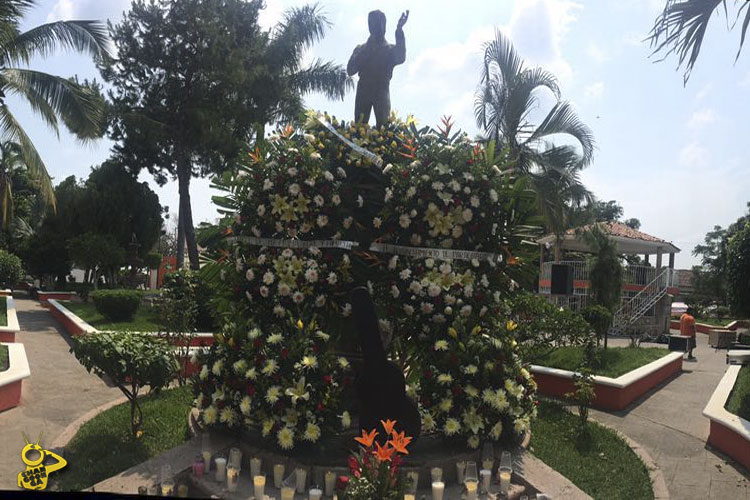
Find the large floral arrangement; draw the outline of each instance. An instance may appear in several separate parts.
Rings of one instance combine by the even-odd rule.
[[[390,354],[406,371],[409,394],[421,404],[424,429],[452,438],[463,438],[475,448],[482,439],[498,439],[525,428],[533,411],[533,383],[518,357],[512,328],[502,316],[501,304],[523,272],[526,256],[522,241],[533,236],[533,198],[523,179],[513,177],[507,158],[490,145],[478,145],[452,130],[449,120],[436,130],[396,121],[378,130],[325,118],[335,124],[336,134],[313,118],[301,129],[285,128],[247,156],[235,171],[215,183],[228,194],[214,198],[226,215],[228,245],[212,267],[220,278],[217,307],[226,321],[223,339],[204,361],[197,401],[204,422],[256,426],[283,448],[290,448],[287,429],[298,439],[337,432],[350,417],[343,391],[352,375],[341,348],[357,344],[347,317],[351,311],[347,293],[354,284],[368,284],[380,313],[382,330]],[[302,376],[309,398],[292,400]],[[317,377],[302,361],[313,352],[317,359]],[[259,377],[239,382],[235,364]],[[376,166],[363,150],[379,155],[383,165]],[[288,330],[299,322],[306,327]]]

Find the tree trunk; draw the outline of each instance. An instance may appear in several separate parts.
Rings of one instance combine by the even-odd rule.
[[[265,124],[258,124],[256,127],[256,132],[255,145],[258,146],[265,138]]]
[[[178,167],[178,175],[180,202],[180,207],[182,216],[180,217],[181,225],[185,238],[190,264],[190,268],[195,270],[199,269],[199,263],[195,231],[192,218],[192,213],[189,188],[192,166],[188,157],[180,160]]]
[[[176,257],[177,261],[176,266],[178,271],[184,267],[184,260],[185,236],[183,228],[183,222],[184,218],[181,199],[181,195],[178,210],[178,222],[177,226],[176,249]]]

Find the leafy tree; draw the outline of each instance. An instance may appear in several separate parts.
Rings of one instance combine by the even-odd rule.
[[[566,226],[569,208],[592,200],[592,196],[580,182],[579,172],[592,161],[594,147],[593,133],[579,118],[569,103],[561,100],[561,93],[555,76],[540,68],[527,68],[509,40],[497,30],[495,39],[484,45],[484,63],[479,88],[475,97],[475,115],[478,126],[484,130],[487,139],[508,149],[516,171],[531,178],[536,192],[539,209],[550,227],[557,234],[561,234]],[[532,124],[528,119],[530,111],[538,106],[538,92],[544,88],[558,100],[538,125]],[[566,135],[573,138],[580,146],[581,152],[569,144],[558,145],[551,142],[553,136]]]
[[[48,57],[58,48],[89,54],[98,61],[109,57],[107,46],[108,40],[104,26],[96,21],[59,21],[40,25],[25,31],[20,30],[23,15],[39,2],[35,0],[4,0],[0,6],[0,107],[0,133],[5,141],[17,143],[17,153],[31,173],[40,179],[42,192],[46,200],[54,206],[54,192],[47,169],[33,143],[13,114],[5,100],[6,95],[16,95],[26,100],[31,107],[55,133],[59,133],[60,120],[69,131],[83,141],[102,136],[105,102],[94,86],[24,67],[37,57]]]
[[[662,53],[664,58],[675,54],[678,58],[678,67],[685,65],[684,78],[686,84],[699,55],[708,25],[715,12],[719,13],[723,12],[727,20],[729,30],[734,29],[744,11],[744,16],[741,26],[741,36],[736,58],[739,58],[750,22],[750,9],[747,1],[736,0],[732,2],[724,0],[667,0],[664,9],[655,21],[649,37],[655,54]],[[730,14],[727,4],[733,2],[735,11]]]
[[[597,200],[592,204],[594,219],[595,222],[618,222],[622,218],[624,211],[623,207],[615,200],[611,200],[606,202]]]
[[[743,317],[750,317],[750,224],[744,226],[744,228],[732,236],[728,243],[727,252],[727,266],[728,288],[729,305],[733,314]]]
[[[637,230],[639,230],[641,226],[641,223],[639,219],[635,218],[630,218],[622,222],[624,223],[624,224],[632,229]]]
[[[160,390],[168,385],[175,370],[175,362],[169,346],[165,341],[146,334],[124,331],[122,332],[102,332],[74,337],[71,351],[86,369],[99,375],[106,375],[123,393],[129,401],[131,410],[131,432],[136,437],[140,437],[143,423],[143,416],[138,400],[138,396],[142,389],[148,386],[152,392]]]
[[[105,275],[111,285],[116,282],[117,271],[126,263],[126,252],[118,243],[113,235],[105,235],[88,232],[68,240],[68,254],[75,265],[84,270],[87,277],[87,282],[93,282],[95,290],[98,286],[99,276]]]
[[[5,288],[13,288],[23,275],[23,269],[21,260],[18,256],[0,249],[0,287]]]
[[[582,234],[582,237],[594,254],[590,262],[590,273],[591,293],[596,304],[602,306],[612,313],[618,308],[621,302],[622,288],[622,277],[623,271],[622,266],[615,242],[606,235],[597,225]],[[604,347],[607,347],[607,335],[605,331],[604,340]]]

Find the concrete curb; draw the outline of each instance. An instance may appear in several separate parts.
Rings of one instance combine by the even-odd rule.
[[[670,495],[662,471],[649,454],[641,445],[627,436],[617,429],[610,426],[590,416],[589,420],[593,421],[602,426],[612,431],[625,441],[628,445],[644,464],[648,470],[652,485],[654,500],[670,500]]]

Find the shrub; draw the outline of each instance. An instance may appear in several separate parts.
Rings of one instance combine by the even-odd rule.
[[[740,404],[739,412],[739,416],[745,419],[750,419],[750,393],[745,394]]]
[[[716,310],[715,311],[716,316],[719,321],[723,320],[723,318],[728,317],[730,313],[729,307],[725,306],[717,306]]]
[[[162,261],[162,255],[157,252],[149,252],[144,259],[144,265],[149,269],[158,269]]]
[[[728,296],[732,313],[737,316],[744,317],[750,316],[750,223],[742,230],[730,238],[727,248],[727,258]]]
[[[613,317],[612,314],[606,307],[599,305],[585,307],[581,312],[581,314],[586,321],[595,332],[597,337],[597,343],[606,335],[611,325]]]
[[[746,345],[750,345],[750,333],[740,333],[738,337],[738,343]]]
[[[74,338],[71,350],[82,365],[90,372],[109,377],[112,381],[127,397],[131,406],[131,432],[138,438],[143,421],[143,416],[137,398],[142,387],[149,386],[151,391],[157,391],[168,385],[176,368],[175,361],[169,346],[164,340],[136,332],[101,332]],[[95,302],[98,291],[94,296]]]
[[[118,289],[114,290],[100,290],[91,294],[97,311],[111,321],[127,321],[131,320],[137,311],[141,303],[142,295],[141,291],[133,290]]]
[[[23,277],[23,268],[21,259],[17,256],[4,250],[0,250],[0,286],[3,288],[11,288]]]
[[[215,327],[215,321],[210,302],[212,295],[212,289],[201,280],[198,274],[190,270],[181,270],[165,275],[164,286],[162,295],[167,304],[172,303],[183,309],[183,319],[177,321],[177,326],[171,317],[164,316],[164,326],[170,331],[213,331]]]

